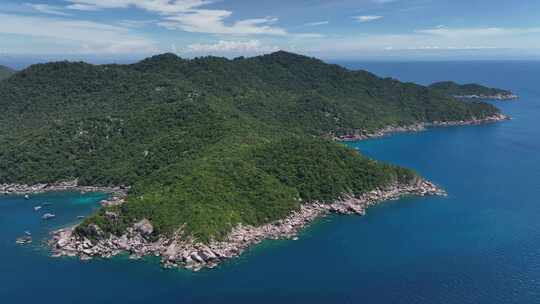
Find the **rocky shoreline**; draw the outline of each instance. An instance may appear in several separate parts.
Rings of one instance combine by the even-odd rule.
[[[303,204],[299,210],[292,212],[287,218],[257,227],[240,224],[234,228],[228,236],[222,241],[212,241],[206,244],[199,242],[184,234],[182,228],[178,229],[172,236],[162,236],[157,239],[151,237],[154,229],[150,220],[143,219],[136,223],[121,236],[107,235],[96,224],[90,227],[93,233],[92,239],[74,234],[74,227],[59,230],[54,232],[50,244],[54,257],[67,256],[77,256],[84,260],[95,258],[108,258],[123,253],[129,253],[131,258],[138,258],[151,255],[161,257],[162,265],[167,268],[174,267],[186,268],[195,271],[205,268],[212,268],[224,261],[241,255],[246,249],[267,239],[296,239],[298,232],[318,218],[330,214],[353,214],[364,215],[367,208],[384,201],[394,200],[406,195],[424,196],[429,195],[446,195],[445,192],[431,182],[419,178],[414,184],[396,184],[383,189],[376,189],[357,197],[346,196],[341,200],[328,204],[317,202]]]
[[[516,95],[511,93],[498,93],[500,94],[492,95],[484,95],[480,94],[480,95],[475,94],[471,95],[456,95],[452,96],[455,98],[462,99],[469,99],[490,100],[496,100],[503,101],[516,100],[520,97]]]
[[[32,185],[20,184],[0,184],[0,195],[27,195],[44,193],[49,192],[64,192],[68,191],[84,193],[99,192],[111,194],[111,197],[100,202],[104,206],[110,206],[122,204],[127,196],[129,187],[107,187],[85,186],[79,185],[78,180],[73,180],[71,181],[67,181],[55,183],[44,183]]]
[[[433,127],[446,127],[457,126],[476,125],[499,122],[500,121],[510,120],[511,118],[503,114],[496,114],[480,119],[474,118],[470,120],[454,121],[437,121],[425,123],[424,122],[403,126],[388,126],[382,129],[373,132],[361,131],[356,134],[337,136],[332,137],[336,141],[358,141],[383,137],[393,133],[414,132],[419,132],[424,131],[428,128]]]

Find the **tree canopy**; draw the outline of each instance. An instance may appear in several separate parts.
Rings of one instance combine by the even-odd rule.
[[[183,59],[171,54],[158,55],[130,65],[92,65],[81,62],[58,62],[34,65],[0,82],[0,183],[24,183],[53,182],[77,178],[85,185],[132,185],[127,203],[114,209],[120,214],[120,221],[108,222],[102,209],[79,227],[82,234],[89,223],[97,223],[108,232],[119,233],[137,219],[149,218],[155,226],[157,233],[170,233],[182,225],[200,240],[223,237],[237,223],[261,224],[283,217],[306,201],[332,201],[347,193],[358,194],[398,181],[414,180],[416,176],[412,171],[374,161],[343,145],[327,139],[329,134],[342,135],[372,131],[390,125],[400,126],[418,122],[463,120],[486,117],[500,111],[487,103],[461,101],[428,87],[381,78],[365,71],[353,71],[312,58],[280,51],[269,55],[231,60],[214,57]]]

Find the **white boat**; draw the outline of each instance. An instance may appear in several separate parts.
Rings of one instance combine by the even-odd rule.
[[[34,211],[38,211],[43,207],[41,206],[35,206],[34,209]]]
[[[46,220],[51,219],[56,217],[56,215],[51,213],[45,213],[42,217],[42,219]]]

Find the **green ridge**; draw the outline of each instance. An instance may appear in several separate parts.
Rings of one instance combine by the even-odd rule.
[[[482,96],[511,95],[512,95],[512,92],[505,90],[483,86],[478,84],[462,84],[464,85],[449,81],[444,82],[439,82],[431,84],[429,87],[430,88],[448,96],[469,96],[473,95]]]
[[[7,67],[3,66],[0,65],[0,80],[1,80],[5,79],[9,77],[15,73],[15,71]]]
[[[488,116],[500,111],[487,103],[465,103],[424,86],[381,78],[364,71],[353,71],[312,58],[285,52],[278,52],[269,55],[231,60],[209,57],[186,60],[171,54],[158,55],[131,65],[93,65],[82,63],[58,62],[31,66],[0,83],[0,183],[26,183],[51,182],[76,178],[85,185],[132,185],[127,204],[115,208],[120,215],[119,221],[108,221],[101,210],[82,224],[77,231],[84,234],[89,223],[96,223],[106,231],[118,234],[138,219],[149,218],[155,226],[157,234],[170,233],[184,224],[187,231],[203,241],[224,236],[238,222],[257,225],[281,218],[307,201],[333,201],[345,193],[359,194],[396,181],[414,181],[417,177],[412,171],[376,162],[343,145],[327,139],[329,134],[341,135],[377,129],[389,125],[406,125],[417,122],[463,120]]]

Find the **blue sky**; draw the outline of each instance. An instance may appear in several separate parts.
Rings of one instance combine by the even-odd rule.
[[[281,49],[331,59],[453,59],[457,58],[472,59],[480,58],[499,59],[540,58],[540,0],[332,0],[78,0],[0,0],[0,53],[12,55],[47,55],[121,57],[126,56],[144,56],[157,53],[174,52],[185,57],[205,55],[234,56],[266,53]]]

